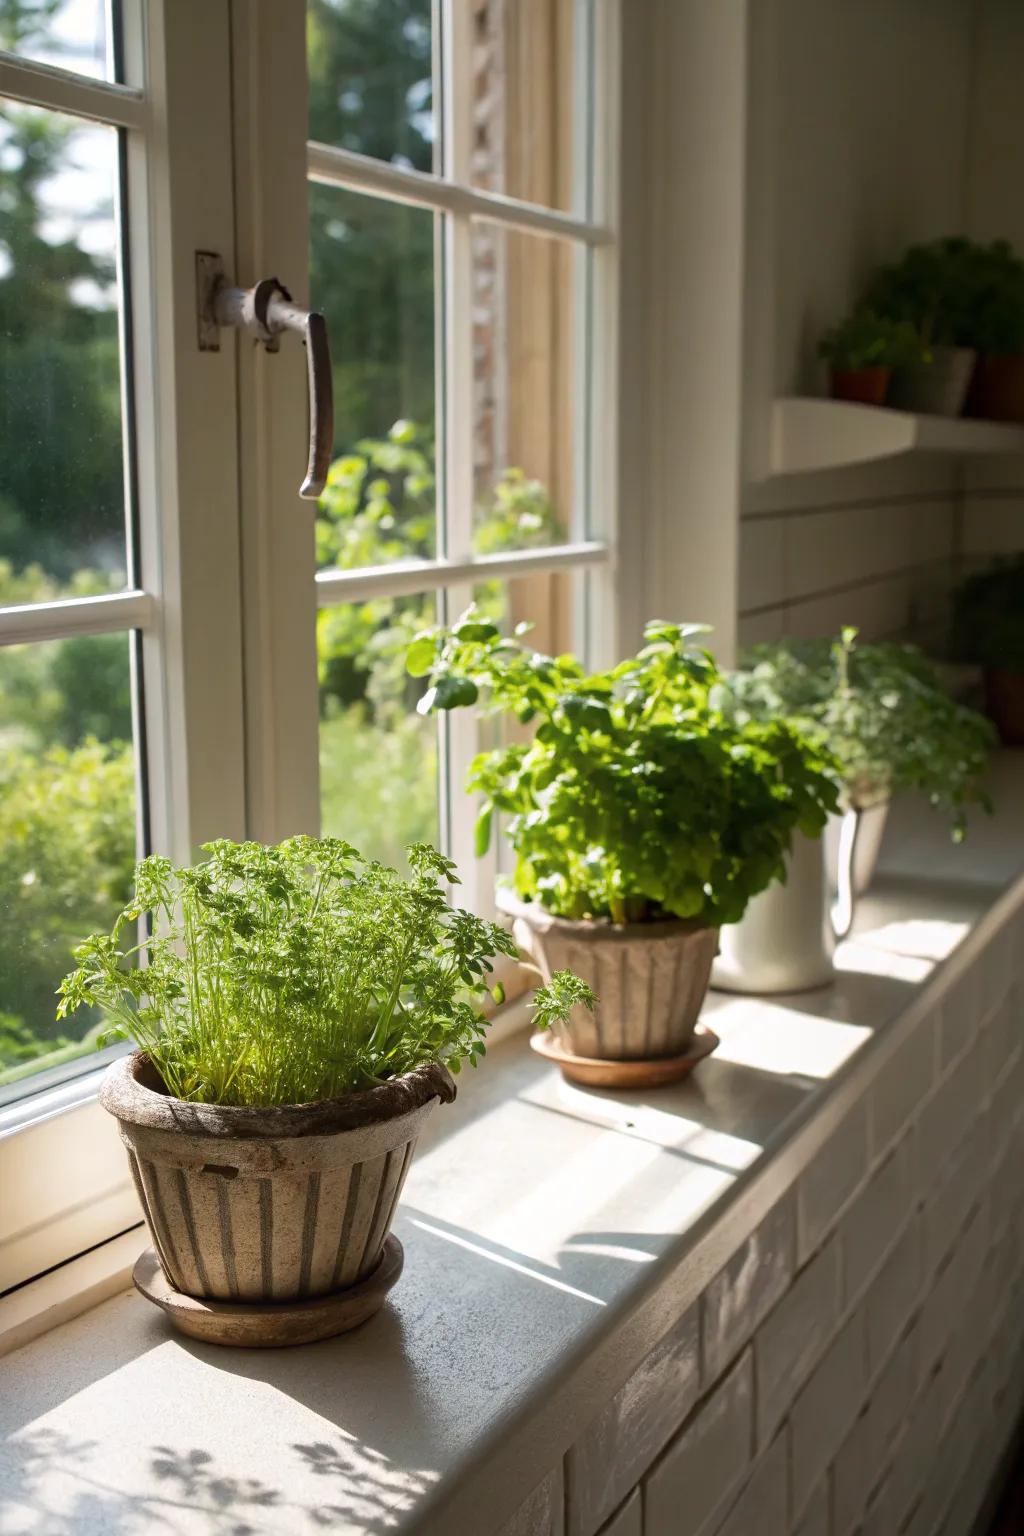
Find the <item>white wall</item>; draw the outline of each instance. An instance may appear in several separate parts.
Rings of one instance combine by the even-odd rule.
[[[972,0],[764,0],[751,46],[744,462],[739,581],[740,640],[743,644],[785,633],[820,634],[856,622],[866,635],[939,632],[944,626],[944,597],[952,578],[957,522],[958,471],[944,460],[907,460],[793,478],[765,479],[771,399],[778,394],[822,392],[825,373],[816,356],[817,337],[855,302],[871,270],[911,242],[960,231],[966,220],[973,13]]]

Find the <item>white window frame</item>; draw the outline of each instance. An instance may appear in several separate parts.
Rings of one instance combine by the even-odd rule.
[[[135,630],[142,636],[151,846],[184,862],[210,836],[274,838],[319,826],[315,608],[366,597],[443,591],[451,613],[466,605],[476,580],[553,571],[589,572],[575,637],[596,665],[616,655],[615,547],[617,317],[618,0],[576,0],[578,20],[590,29],[591,56],[579,59],[580,81],[593,89],[588,218],[577,217],[469,186],[469,96],[472,9],[460,0],[437,0],[443,51],[444,149],[440,175],[424,175],[306,140],[305,3],[294,0],[123,0],[127,85],[108,85],[0,55],[0,94],[122,127],[127,143],[140,586],[126,593],[0,611],[0,642]],[[200,353],[195,344],[195,250],[216,250],[241,285],[279,273],[301,303],[308,296],[306,182],[295,166],[305,165],[310,179],[445,213],[443,377],[438,559],[363,570],[313,572],[313,510],[295,497],[305,429],[304,367],[298,347],[274,355],[223,333],[220,354]],[[579,250],[580,335],[587,335],[585,430],[580,436],[570,542],[547,549],[472,557],[473,435],[446,426],[472,420],[471,236],[475,220],[571,241]],[[99,1068],[51,1088],[41,1073],[32,1093],[0,1114],[0,1219],[0,1294],[105,1243],[121,1265],[117,1236],[139,1221],[116,1132],[96,1102]],[[487,904],[494,868],[473,858],[469,808],[453,806],[476,742],[471,715],[460,711],[445,722],[441,830],[465,880],[460,899]]]
[[[139,586],[119,594],[0,609],[0,644],[119,632],[139,634],[144,678],[144,719],[136,718],[136,742],[145,741],[145,777],[137,803],[147,805],[150,848],[184,861],[210,836],[244,836],[245,816],[235,363],[232,343],[219,354],[197,353],[193,250],[213,247],[231,256],[234,226],[229,93],[230,33],[228,0],[123,0],[125,85],[109,84],[7,55],[0,56],[0,96],[119,128],[125,135],[132,377],[124,395],[133,401]],[[24,1083],[25,1095],[0,1111],[0,1293],[15,1288],[139,1222],[138,1208],[115,1132],[96,1101],[100,1069],[51,1086],[46,1071]]]

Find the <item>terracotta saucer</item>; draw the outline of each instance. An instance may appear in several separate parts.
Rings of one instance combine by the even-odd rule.
[[[698,1063],[715,1051],[720,1043],[719,1037],[706,1025],[698,1023],[685,1053],[677,1056],[646,1059],[609,1060],[578,1056],[566,1050],[546,1031],[534,1034],[530,1040],[531,1048],[544,1059],[558,1066],[567,1081],[580,1085],[601,1088],[628,1088],[639,1089],[667,1085],[686,1077]]]
[[[314,1298],[278,1302],[230,1302],[190,1297],[176,1291],[169,1282],[152,1247],[141,1254],[133,1271],[133,1282],[142,1295],[165,1311],[178,1331],[208,1343],[261,1348],[289,1346],[323,1340],[358,1327],[380,1309],[402,1271],[404,1259],[402,1245],[393,1234],[386,1238],[378,1265],[368,1277],[353,1286]]]

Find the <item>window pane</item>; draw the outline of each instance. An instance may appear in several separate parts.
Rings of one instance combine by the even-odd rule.
[[[544,654],[557,655],[573,652],[580,656],[581,647],[576,616],[580,610],[585,572],[562,571],[535,574],[506,581],[498,580],[477,584],[473,591],[474,602],[509,636],[521,622],[533,626],[522,638],[529,647]],[[529,742],[539,721],[522,726],[509,715],[484,717],[480,723],[479,750],[484,751],[516,742]],[[499,876],[510,876],[514,867],[514,857],[504,831],[505,817],[497,817],[496,866]]]
[[[321,812],[323,833],[344,837],[366,855],[403,868],[405,847],[413,841],[439,841],[437,719],[418,715],[415,707],[427,683],[408,677],[405,668],[405,649],[416,631],[436,622],[436,598],[430,594],[405,598],[376,600],[321,609],[317,617],[321,716],[320,737]]]
[[[61,595],[117,590],[125,584],[127,563],[120,377],[116,212],[118,156],[117,132],[58,114],[16,104],[0,104],[0,583],[0,601],[34,601]]]
[[[135,764],[132,740],[129,635],[117,634],[0,648],[0,1085],[91,1051],[101,1020],[83,1013],[57,1023],[55,988],[71,966],[73,947],[90,932],[108,928],[130,893],[136,851]]]
[[[575,434],[580,406],[574,383],[574,264],[579,258],[574,246],[481,223],[474,226],[474,545],[479,555],[566,542],[573,532]]]
[[[328,317],[333,361],[336,460],[320,508],[317,529],[317,564],[350,568],[432,556],[436,553],[434,368],[435,364],[434,216],[427,211],[389,204],[332,187],[311,186],[311,288],[314,302]]]
[[[575,76],[575,53],[588,45],[577,20],[581,9],[571,0],[474,0],[475,26],[472,91],[473,107],[472,181],[478,187],[564,211],[583,212],[585,188],[580,170],[585,144],[577,143]]]
[[[309,73],[309,132],[311,139],[425,172],[434,169],[435,134],[431,0],[307,0],[307,53]]]
[[[0,7],[0,48],[34,61],[56,66],[95,78],[114,79],[112,38],[105,0],[9,0]]]

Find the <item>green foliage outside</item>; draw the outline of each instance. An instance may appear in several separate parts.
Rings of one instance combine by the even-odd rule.
[[[952,652],[956,660],[1024,674],[1024,554],[997,558],[989,567],[966,578],[954,594]]]
[[[693,648],[697,628],[655,622],[647,625],[643,650],[605,673],[587,674],[573,656],[545,657],[506,637],[480,610],[471,610],[451,628],[428,631],[415,639],[406,661],[412,675],[430,679],[419,708],[425,712],[477,705],[535,727],[532,741],[512,743],[476,758],[469,785],[485,797],[478,824],[478,851],[487,849],[495,809],[508,816],[507,830],[516,858],[514,881],[517,894],[562,917],[641,921],[670,915],[713,925],[738,921],[751,897],[785,874],[785,857],[795,831],[818,836],[837,801],[830,756],[784,719],[736,724],[714,706],[712,693],[721,678],[709,653]]]
[[[893,643],[857,644],[857,630],[847,627],[836,639],[790,640],[756,646],[745,656],[742,668],[731,674],[721,700],[738,722],[769,721],[785,714],[823,742],[841,766],[845,804],[863,809],[898,792],[919,793],[952,816],[954,839],[963,838],[969,806],[990,807],[983,781],[996,735],[989,721],[953,700],[942,687],[934,666],[916,647]]]
[[[516,954],[516,944],[507,930],[448,905],[443,884],[454,879],[454,866],[427,844],[408,848],[409,878],[365,859],[344,840],[296,837],[273,847],[223,840],[205,845],[206,860],[192,868],[173,869],[167,859],[151,856],[137,867],[135,894],[108,934],[96,933],[74,950],[78,968],[61,983],[61,1015],[83,1008],[100,1009],[111,1022],[107,1037],[134,1040],[150,1054],[172,1096],[196,1102],[254,1106],[309,1103],[364,1089],[429,1062],[443,1062],[453,1070],[483,1055],[486,1020],[480,1009],[495,953]],[[588,989],[570,973],[558,973],[537,997],[544,1023],[563,1018],[575,1003],[593,1001]],[[144,916],[154,937],[139,947],[132,941]]]

